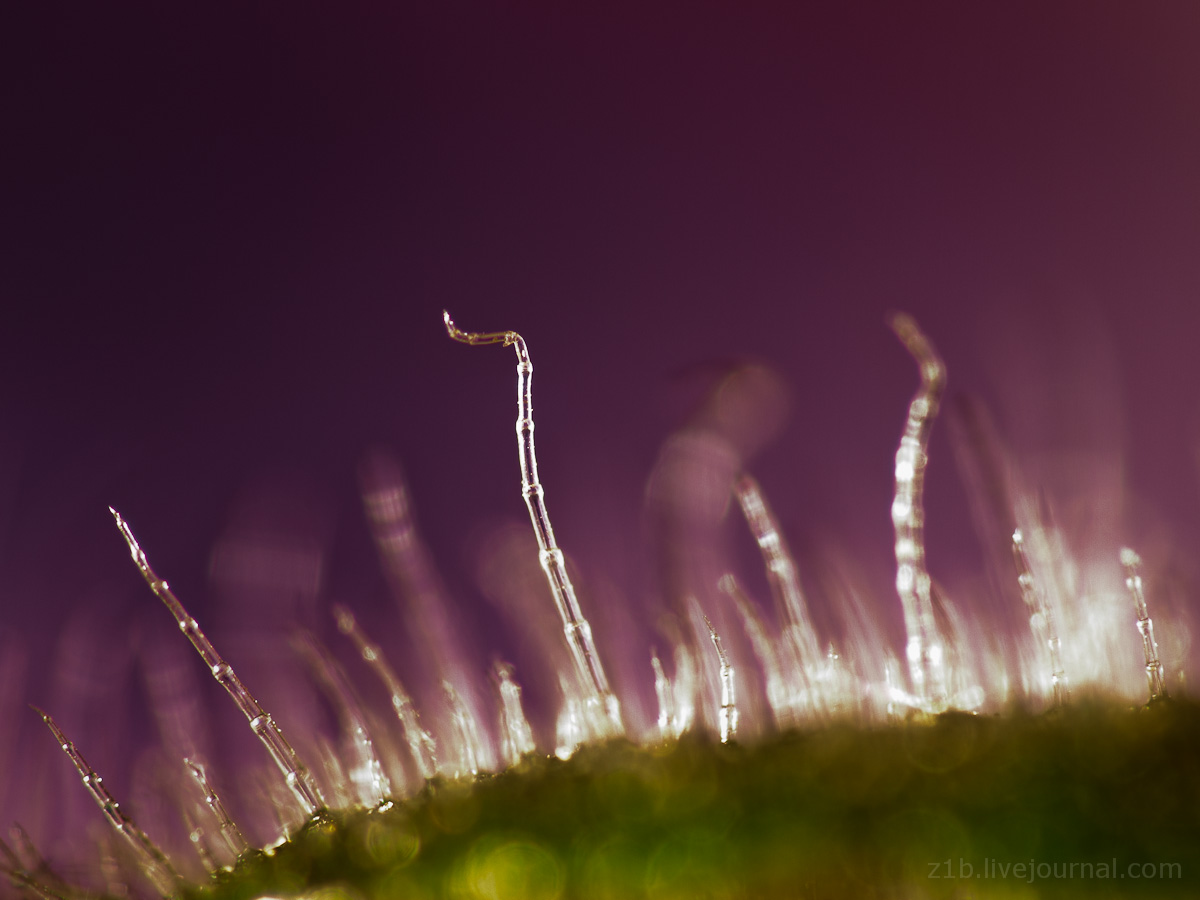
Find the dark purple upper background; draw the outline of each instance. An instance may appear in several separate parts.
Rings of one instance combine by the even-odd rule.
[[[1122,536],[1191,585],[1200,530],[1200,362],[1200,12],[1193,3],[803,4],[494,4],[454,2],[344,5],[318,13],[307,4],[207,4],[187,14],[170,5],[44,5],[4,24],[0,304],[0,651],[10,658],[0,724],[9,761],[46,741],[24,702],[55,703],[67,623],[119,657],[165,614],[135,573],[105,507],[121,509],[162,573],[201,617],[213,607],[208,571],[214,545],[237,528],[267,528],[316,542],[325,559],[318,606],[350,601],[376,630],[389,628],[390,602],[362,512],[357,471],[369,448],[392,452],[407,470],[419,521],[453,598],[489,626],[471,638],[487,654],[518,638],[480,597],[471,549],[496,521],[524,519],[513,435],[513,353],[451,344],[441,326],[443,306],[467,329],[520,329],[533,353],[541,474],[559,538],[586,580],[614,585],[633,606],[654,601],[642,505],[646,481],[663,440],[685,420],[723,364],[747,360],[771,366],[790,392],[788,424],[752,464],[802,560],[827,545],[845,549],[877,596],[880,619],[899,642],[899,608],[891,587],[891,463],[917,370],[884,323],[889,309],[913,312],[948,362],[950,390],[983,398],[1029,478],[1068,506],[1094,476],[1120,488]],[[928,478],[929,569],[951,588],[972,584],[981,556],[943,422],[937,423]],[[378,636],[402,657],[403,638]],[[323,610],[306,624],[329,633]]]

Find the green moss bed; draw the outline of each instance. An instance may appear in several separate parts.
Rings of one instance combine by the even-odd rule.
[[[1046,715],[1011,713],[999,717],[946,714],[934,720],[867,729],[842,724],[788,733],[748,745],[724,745],[697,735],[651,749],[620,742],[584,748],[568,761],[533,757],[505,772],[470,782],[432,782],[418,795],[382,811],[322,814],[272,853],[254,853],[204,887],[188,888],[188,900],[239,900],[264,896],[356,900],[375,898],[561,898],[1086,897],[1200,897],[1200,705],[1167,700],[1138,711],[1112,704],[1080,704]]]

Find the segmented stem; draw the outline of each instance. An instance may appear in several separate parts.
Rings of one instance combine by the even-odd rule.
[[[206,804],[217,820],[223,838],[234,859],[240,858],[250,846],[241,831],[224,806],[219,796],[209,780],[202,764],[186,757],[183,762],[191,777],[203,793]]]
[[[1032,613],[1030,623],[1036,638],[1044,641],[1048,651],[1053,703],[1060,707],[1066,700],[1067,683],[1061,657],[1061,644],[1053,614],[1032,573],[1025,547],[1023,533],[1017,528],[1012,535],[1013,552],[1018,574],[1018,582],[1023,598]],[[1038,634],[1039,627],[1043,634]]]
[[[503,753],[509,765],[515,764],[524,756],[535,749],[532,731],[523,710],[521,699],[521,688],[512,677],[513,669],[510,664],[497,660],[494,664],[493,669],[501,699],[501,732]]]
[[[311,632],[302,630],[294,637],[294,645],[309,666],[316,680],[325,690],[353,747],[354,763],[349,774],[360,804],[366,808],[374,808],[392,795],[392,787],[376,751],[366,716],[343,669]]]
[[[62,894],[56,893],[47,886],[41,883],[32,875],[22,868],[15,868],[7,866],[0,866],[0,873],[4,874],[15,887],[22,888],[41,900],[67,900]]]
[[[1154,635],[1153,622],[1149,615],[1143,589],[1143,583],[1140,573],[1141,560],[1138,554],[1130,548],[1122,548],[1120,555],[1121,562],[1126,571],[1126,585],[1134,601],[1137,617],[1137,627],[1142,640],[1145,664],[1148,681],[1150,701],[1168,697],[1162,664],[1159,658],[1157,645]]]
[[[24,865],[4,840],[0,838],[0,855],[4,856],[8,862],[7,867],[3,870],[6,872],[25,872]]]
[[[923,489],[929,436],[945,383],[945,368],[933,346],[909,315],[898,312],[890,321],[891,327],[919,366],[921,384],[910,403],[908,415],[895,460],[895,496],[892,508],[897,568],[896,585],[902,604],[907,634],[906,650],[914,692],[928,710],[936,712],[945,709],[947,692],[943,642],[934,617],[930,577],[925,565]]]
[[[711,640],[719,660],[721,693],[718,720],[721,743],[725,743],[736,737],[738,722],[738,711],[736,705],[735,693],[734,670],[723,647],[719,634],[706,615],[704,621],[708,629]]]
[[[612,692],[593,641],[590,625],[583,615],[567,570],[563,553],[557,544],[544,500],[544,492],[539,480],[534,443],[534,426],[531,390],[533,368],[524,339],[514,331],[483,333],[464,332],[455,325],[448,312],[444,312],[444,322],[450,339],[473,346],[500,344],[514,347],[517,357],[518,391],[518,412],[516,425],[523,494],[539,546],[541,565],[553,594],[578,671],[584,685],[590,686],[594,700],[600,704],[613,732],[620,733],[621,725],[618,701]]]
[[[437,772],[437,745],[431,734],[421,726],[418,713],[411,699],[379,646],[370,641],[357,622],[352,612],[346,606],[338,604],[333,611],[340,631],[351,639],[363,659],[383,682],[390,695],[393,708],[401,724],[405,738],[421,778],[428,780]]]
[[[795,722],[797,704],[795,692],[788,685],[774,643],[767,633],[765,626],[754,609],[751,601],[745,594],[732,574],[727,572],[718,580],[718,587],[735,603],[753,651],[763,669],[767,699],[777,726],[786,727]]]
[[[10,838],[14,842],[19,867],[29,872],[45,878],[59,888],[66,890],[67,886],[61,877],[53,870],[37,848],[25,828],[18,822],[14,822],[9,831]],[[11,849],[6,851],[6,855],[12,853]]]
[[[660,737],[664,739],[677,736],[673,731],[674,709],[671,683],[666,675],[656,649],[651,648],[651,663],[655,678],[654,682],[655,692],[659,710],[657,721]]]
[[[165,581],[157,576],[128,525],[118,512],[110,506],[110,511],[129,547],[132,559],[151,589],[164,603],[199,654],[215,680],[222,685],[248,720],[252,730],[264,745],[285,777],[286,782],[308,816],[325,807],[320,793],[311,775],[274,721],[249,692],[229,664],[225,662],[205,635],[195,619],[191,617]]]
[[[817,636],[810,619],[794,560],[784,540],[776,517],[764,497],[760,486],[751,474],[742,473],[735,482],[734,492],[749,528],[761,551],[770,583],[780,611],[785,646],[798,664],[798,670],[791,673],[793,680],[801,683],[792,685],[793,696],[802,696],[822,661]]]
[[[14,839],[26,845],[28,864],[20,858],[4,840],[0,838],[0,854],[5,857],[7,865],[0,865],[0,873],[6,876],[15,887],[22,888],[42,900],[64,900],[63,894],[58,893],[48,885],[38,880],[34,873],[47,873],[58,886],[65,887],[53,872],[49,871],[44,861],[36,851],[29,852],[32,848],[27,836],[19,825],[14,825],[12,832]]]
[[[122,812],[117,801],[104,785],[101,777],[90,765],[49,714],[36,707],[32,707],[47,726],[80,775],[84,785],[102,810],[112,826],[131,847],[147,877],[164,897],[170,897],[177,892],[180,882],[180,877],[162,850]]]
[[[447,679],[443,681],[442,686],[454,728],[460,765],[461,767],[455,774],[459,776],[477,775],[480,769],[479,750],[484,744],[473,716],[471,716],[453,683]]]

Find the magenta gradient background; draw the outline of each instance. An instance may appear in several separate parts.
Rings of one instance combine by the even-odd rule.
[[[1126,489],[1128,541],[1150,543],[1154,562],[1194,585],[1200,517],[1196,340],[1200,325],[1200,15],[1195,4],[811,4],[594,4],[352,4],[324,14],[306,4],[213,4],[187,14],[156,5],[48,6],[5,13],[0,374],[0,639],[29,653],[26,680],[6,693],[8,780],[58,777],[52,744],[23,704],[62,698],[51,671],[64,623],[81,620],[117,661],[162,612],[132,568],[105,506],[124,512],[158,568],[202,620],[212,604],[206,573],[212,546],[234,521],[257,516],[320,544],[327,568],[318,608],[349,601],[398,657],[404,648],[357,497],[356,469],[369,446],[392,450],[408,470],[420,522],[454,599],[486,626],[465,636],[490,654],[521,640],[478,595],[470,547],[489,522],[523,519],[513,438],[512,352],[466,349],[444,339],[443,306],[467,329],[520,329],[533,352],[541,473],[559,538],[585,577],[615,584],[633,605],[654,603],[641,508],[645,481],[663,439],[682,422],[720,361],[751,360],[771,365],[791,391],[789,424],[753,464],[801,558],[832,542],[852,553],[899,648],[899,608],[891,588],[891,462],[917,372],[883,322],[888,309],[912,311],[944,354],[954,392],[987,399],[1019,459],[1085,451],[1116,461]],[[981,559],[943,424],[936,427],[928,485],[930,570],[950,586],[968,584]],[[93,762],[122,787],[120,739],[93,737]],[[136,735],[152,728],[135,697],[115,716]],[[3,797],[5,817],[30,816],[24,787]],[[63,726],[103,733],[103,713],[93,708]]]

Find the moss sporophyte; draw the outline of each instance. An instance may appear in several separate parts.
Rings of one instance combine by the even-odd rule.
[[[248,840],[209,779],[210,762],[192,755],[178,764],[195,802],[180,804],[190,848],[161,847],[128,816],[58,722],[38,711],[114,830],[100,878],[67,876],[16,829],[1,866],[13,890],[43,898],[145,895],[220,900],[251,898],[530,898],[1194,896],[1200,884],[1193,862],[1200,842],[1200,708],[1168,687],[1136,552],[1118,550],[1126,573],[1124,596],[1079,597],[1063,574],[1077,565],[1051,522],[1011,484],[1000,519],[1012,526],[1012,580],[1030,618],[1008,657],[983,652],[964,616],[938,590],[926,566],[923,495],[929,440],[947,373],[933,345],[909,316],[896,315],[890,324],[920,368],[895,460],[895,584],[907,636],[905,665],[863,636],[873,632],[860,604],[847,605],[847,647],[825,641],[808,608],[796,562],[761,486],[717,431],[698,430],[673,443],[653,481],[654,496],[682,523],[737,504],[762,557],[775,608],[768,614],[731,571],[719,571],[703,589],[668,598],[674,613],[659,645],[648,647],[658,714],[646,728],[632,724],[608,674],[550,520],[535,454],[531,354],[517,332],[465,333],[445,314],[446,332],[462,344],[513,346],[517,356],[517,438],[521,488],[556,617],[547,635],[561,696],[553,746],[539,746],[526,715],[518,673],[500,658],[490,662],[490,694],[455,642],[431,582],[403,483],[395,472],[376,478],[363,500],[385,567],[411,586],[441,685],[441,707],[422,709],[348,604],[331,611],[363,666],[348,672],[313,634],[301,633],[292,643],[336,713],[342,741],[307,763],[154,568],[125,519],[112,511],[137,568],[240,711],[278,769],[278,786],[263,791],[279,823],[279,838],[260,849]],[[1139,698],[1129,697],[1127,673],[1100,674],[1086,663],[1111,642],[1137,642],[1149,684]],[[390,699],[390,710],[370,709],[359,698],[355,682],[369,668]],[[712,471],[727,475],[714,507]],[[209,876],[184,877],[199,859]]]

